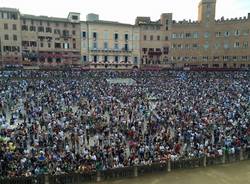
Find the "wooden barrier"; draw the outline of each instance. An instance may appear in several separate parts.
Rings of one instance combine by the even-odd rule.
[[[111,169],[106,170],[87,173],[76,173],[56,175],[45,175],[30,177],[19,177],[3,178],[2,179],[0,175],[0,184],[80,184],[93,182],[97,182],[111,180],[122,178],[138,177],[143,175],[162,172],[165,173],[176,170],[181,169],[201,168],[225,163],[227,164],[237,162],[241,160],[246,160],[250,159],[250,149],[242,149],[238,150],[235,154],[231,154],[224,152],[223,156],[211,157],[204,156],[200,158],[186,159],[179,160],[175,161],[170,161],[170,160],[165,163],[154,163],[150,165],[127,167],[123,168]]]

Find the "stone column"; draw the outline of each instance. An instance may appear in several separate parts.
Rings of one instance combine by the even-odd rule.
[[[226,162],[226,153],[224,149],[223,151],[222,164],[225,164]]]
[[[169,158],[168,163],[168,167],[167,165],[168,169],[168,172],[171,172],[171,160]]]
[[[50,176],[46,175],[44,177],[45,180],[44,181],[45,184],[49,184],[49,177]]]
[[[101,180],[101,175],[100,171],[97,171],[97,182],[100,182]]]
[[[243,153],[244,150],[241,146],[240,151],[240,161],[243,161],[244,159],[244,151]]]
[[[136,166],[134,166],[134,177],[138,177],[138,167]]]
[[[207,156],[205,155],[204,154],[203,162],[203,166],[206,167],[207,166],[207,162],[206,164],[207,160]]]

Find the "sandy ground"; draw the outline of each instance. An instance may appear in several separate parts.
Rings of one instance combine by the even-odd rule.
[[[162,174],[157,174],[144,176],[133,179],[127,179],[119,180],[111,182],[104,182],[100,184],[250,184],[250,161],[244,161],[242,162],[233,164],[225,165],[210,167],[204,169],[200,169],[202,168],[186,170],[174,171],[170,173]]]

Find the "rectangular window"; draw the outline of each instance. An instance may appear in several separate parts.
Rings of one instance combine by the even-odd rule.
[[[36,27],[34,26],[30,26],[30,31],[36,31]]]
[[[6,35],[4,36],[5,40],[9,40],[9,35]]]
[[[76,33],[76,31],[74,29],[72,32],[72,35],[75,35]]]
[[[50,27],[46,27],[46,33],[52,33],[52,29]]]
[[[108,42],[104,42],[104,49],[107,50],[108,48]]]
[[[83,56],[83,61],[86,62],[87,60],[87,56]]]
[[[114,45],[114,49],[117,50],[119,49],[119,46],[116,42]]]
[[[78,20],[78,16],[74,15],[72,16],[72,20]]]
[[[237,61],[237,56],[233,56],[233,61]]]
[[[138,58],[136,57],[134,57],[134,64],[138,64]]]
[[[198,38],[198,32],[194,32],[193,35],[194,38]]]
[[[203,56],[203,61],[208,61],[208,56]]]
[[[150,38],[151,42],[153,39],[153,35],[151,35]]]
[[[38,32],[44,32],[44,27],[40,27],[42,26],[38,27]]]
[[[234,48],[239,48],[240,47],[240,43],[239,42],[235,42],[234,44]]]
[[[160,36],[158,34],[157,39],[159,42],[160,40]]]
[[[13,40],[16,41],[17,41],[17,35],[13,35]]]
[[[51,43],[48,43],[48,48],[51,48]]]
[[[95,41],[93,44],[93,49],[97,49],[97,43]]]
[[[248,48],[248,41],[244,41],[246,42],[243,42],[243,48]]]
[[[223,56],[223,61],[228,61],[229,60],[229,56]]]
[[[69,43],[63,43],[63,48],[65,49],[69,49]]]
[[[195,49],[198,48],[198,44],[196,43],[195,43],[191,46]]]
[[[31,47],[37,47],[37,42],[31,41],[30,44]]]
[[[76,49],[76,43],[73,43],[73,49]]]
[[[17,30],[17,25],[15,24],[13,24],[12,27],[13,30]]]
[[[116,41],[120,38],[119,37],[118,33],[115,33],[114,36],[115,41]]]
[[[95,55],[93,59],[95,63],[96,61],[97,63],[98,57],[96,55]]]
[[[125,34],[125,41],[128,41],[129,37],[128,34]]]
[[[144,40],[146,41],[147,40],[147,36],[145,34],[144,36]]]
[[[86,32],[82,32],[82,35],[83,39],[86,39]]]
[[[40,43],[40,47],[43,47],[44,46],[43,43]]]
[[[222,33],[221,35],[221,32],[216,32],[216,37],[221,37]]]
[[[191,38],[191,33],[187,33],[185,34],[186,38]]]
[[[119,62],[119,56],[115,56],[115,62]]]
[[[4,24],[4,29],[7,30],[8,30],[8,24]]]
[[[242,56],[242,60],[245,61],[247,61],[248,57],[249,56]]]
[[[53,61],[53,58],[50,58],[49,56],[48,61],[50,63],[54,62]]]
[[[108,56],[104,56],[104,62],[108,62]]]
[[[164,54],[168,54],[169,52],[169,47],[163,47],[163,52]]]
[[[125,63],[129,62],[128,61],[128,56],[125,56],[124,59],[125,59]]]
[[[125,44],[125,51],[128,51],[128,44]]]
[[[55,48],[61,48],[61,43],[55,43]]]
[[[63,36],[65,37],[69,37],[69,31],[67,30],[63,30]]]
[[[165,41],[168,41],[168,36],[165,36]]]
[[[97,38],[97,33],[95,32],[93,32],[93,37],[95,41]]]

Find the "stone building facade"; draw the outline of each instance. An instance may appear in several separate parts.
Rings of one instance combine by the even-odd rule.
[[[92,14],[87,16],[87,21],[81,23],[81,41],[82,43],[81,48],[82,61],[83,65],[87,65],[91,68],[102,69],[106,68],[109,69],[130,69],[135,67],[139,68],[140,54],[140,47],[139,43],[140,37],[139,27],[133,25],[116,22],[106,21],[99,20],[99,15]]]
[[[186,20],[178,21],[173,20],[173,13],[163,13],[158,21],[151,21],[150,17],[137,17],[134,25],[108,21],[99,20],[99,15],[93,14],[89,14],[86,21],[80,21],[80,13],[69,13],[68,18],[58,18],[20,14],[19,10],[10,8],[0,8],[0,66],[10,63],[27,65],[50,66],[83,66],[100,69],[130,69],[135,67],[144,68],[152,67],[163,68],[178,68],[191,67],[214,68],[250,68],[250,53],[249,49],[250,37],[250,14],[246,17],[227,19],[222,18],[218,20],[215,19],[216,11],[216,0],[201,0],[198,6],[198,16],[197,21]]]
[[[151,21],[149,17],[137,17],[136,24],[140,26],[141,44],[140,43],[142,60],[141,65],[143,67],[149,66],[153,67],[176,68],[191,67],[214,68],[250,68],[250,52],[249,48],[250,38],[250,14],[246,17],[241,18],[227,19],[222,18],[218,20],[215,19],[216,9],[216,0],[203,0],[199,3],[198,10],[198,20],[196,21],[187,20],[179,21],[172,20],[172,14],[163,14],[159,20],[155,22]]]
[[[52,66],[59,65],[67,65],[74,66],[80,64],[80,49],[81,45],[80,40],[80,13],[70,13],[67,19],[41,16],[25,15],[21,15],[21,25],[22,47],[22,54],[24,63],[29,63],[41,65],[48,65]]]
[[[19,64],[22,59],[21,49],[22,51],[21,42],[21,32],[20,27],[21,29],[20,22],[20,14],[18,10],[17,9],[9,8],[0,8],[0,66],[10,63],[17,64]]]

